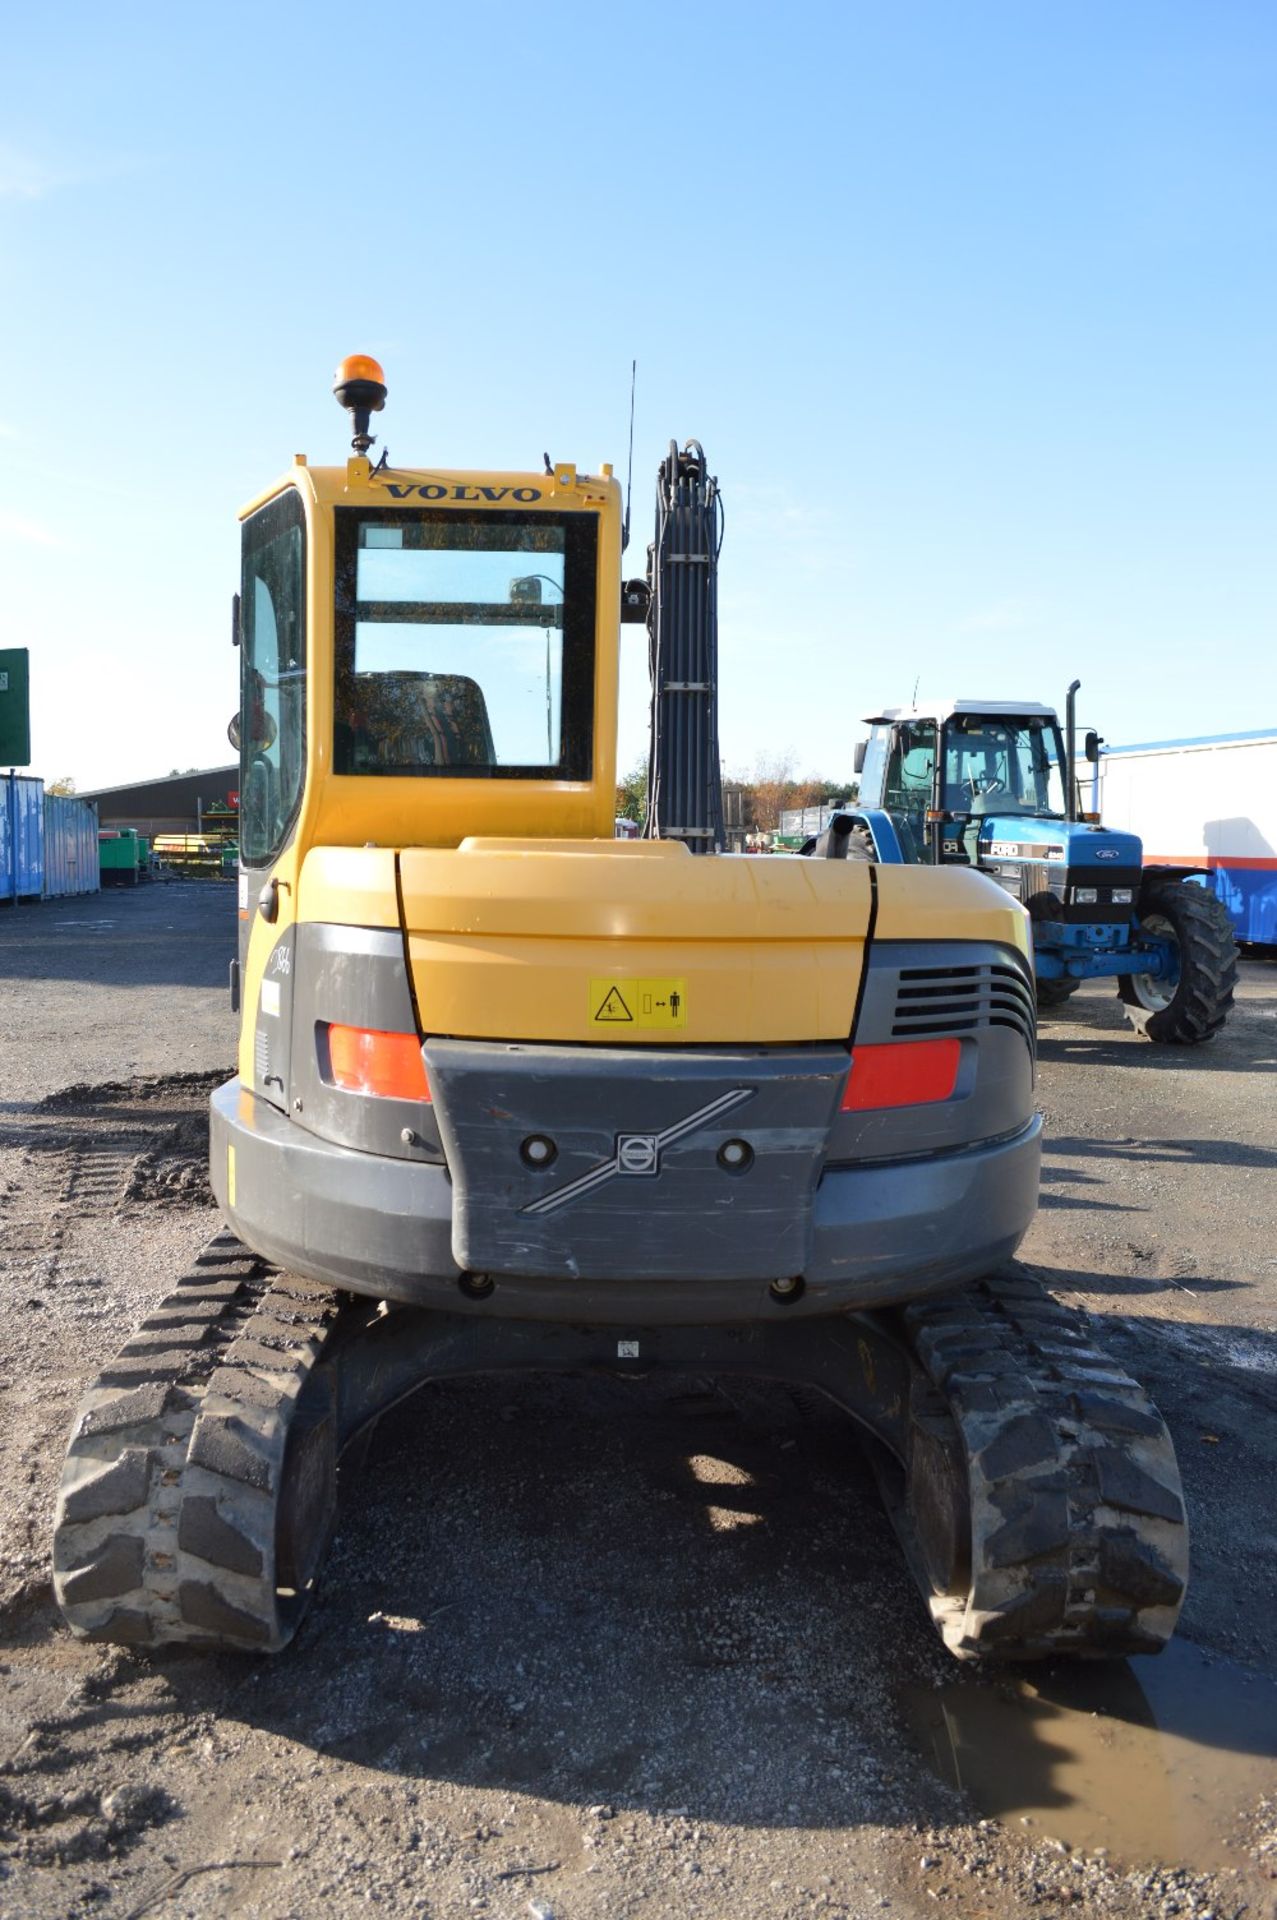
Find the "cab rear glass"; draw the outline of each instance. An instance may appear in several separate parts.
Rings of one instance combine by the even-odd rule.
[[[591,773],[595,657],[597,525],[594,515],[493,511],[469,514],[443,509],[382,511],[342,508],[336,511],[334,765],[336,774],[404,777],[590,779]]]

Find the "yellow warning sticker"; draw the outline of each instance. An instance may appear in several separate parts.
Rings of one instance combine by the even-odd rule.
[[[589,1018],[592,1026],[618,1031],[627,1028],[678,1029],[686,1026],[686,989],[684,979],[658,978],[621,979],[613,978],[595,978],[589,983]]]

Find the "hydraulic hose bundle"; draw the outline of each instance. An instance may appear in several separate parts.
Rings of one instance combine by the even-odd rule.
[[[722,851],[725,844],[718,734],[717,564],[724,518],[716,479],[708,475],[703,448],[690,440],[681,453],[674,441],[658,472],[655,539],[649,551],[649,658],[652,692],[646,837],[682,839],[695,853]]]

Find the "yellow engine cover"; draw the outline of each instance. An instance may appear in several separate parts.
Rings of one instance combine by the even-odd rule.
[[[766,856],[695,857],[675,842],[469,838],[456,849],[314,847],[302,863],[298,919],[403,930],[421,1028],[426,1034],[495,1040],[613,1045],[741,1045],[846,1040],[851,1034],[868,941],[985,941],[1030,953],[1027,917],[1002,888],[977,872]]]
[[[399,857],[401,899],[414,989],[424,1032],[451,1036],[581,1044],[758,1044],[846,1038],[852,1028],[871,910],[870,870],[856,863],[750,857],[696,858],[673,842],[467,840],[454,850],[404,850]]]

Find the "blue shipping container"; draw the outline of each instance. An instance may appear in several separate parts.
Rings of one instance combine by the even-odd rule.
[[[44,876],[43,851],[44,808],[43,782],[37,778],[10,773],[0,776],[0,900],[11,900],[42,895]]]
[[[46,898],[94,893],[100,890],[97,803],[76,797],[45,794],[43,803],[44,853],[44,894]]]

